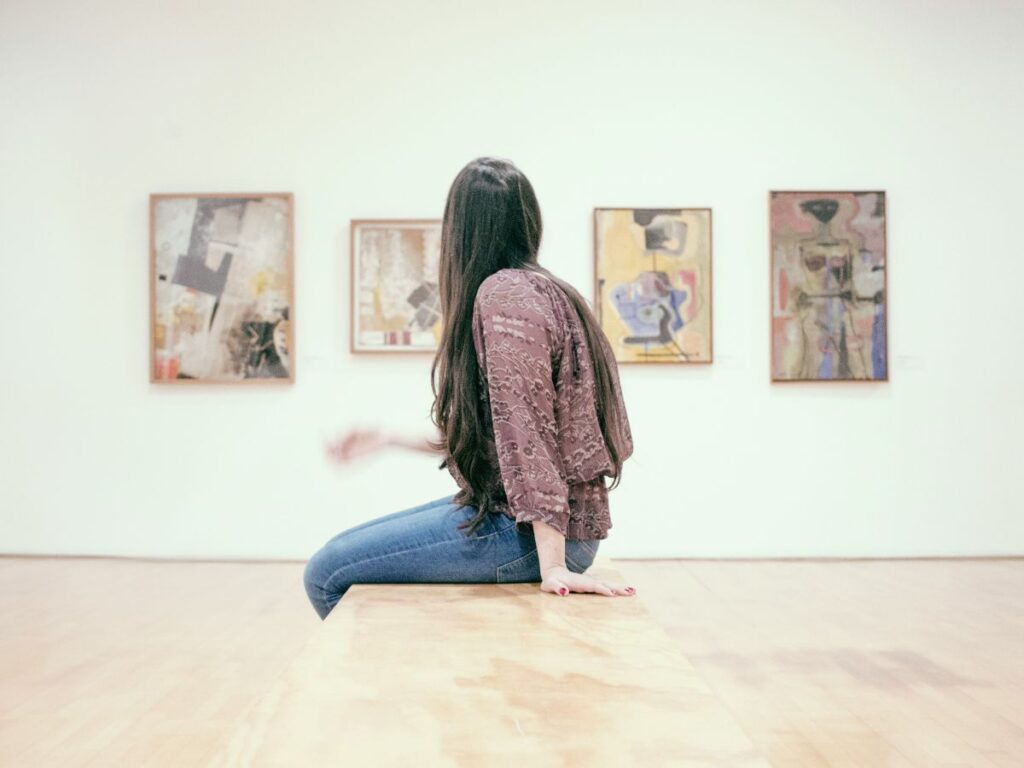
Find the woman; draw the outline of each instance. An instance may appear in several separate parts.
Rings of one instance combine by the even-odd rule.
[[[483,583],[540,582],[541,590],[565,596],[572,592],[619,596],[635,594],[634,588],[600,581],[584,574],[611,526],[607,492],[620,482],[622,464],[632,453],[633,445],[612,349],[583,297],[536,262],[542,231],[540,210],[530,182],[512,163],[480,157],[461,170],[449,191],[442,226],[439,289],[443,328],[431,371],[434,402],[431,413],[439,439],[419,441],[358,429],[328,448],[333,458],[344,462],[388,446],[400,446],[443,456],[439,468],[448,468],[460,492],[347,529],[330,540],[308,561],[304,584],[314,608],[323,619],[353,583]]]

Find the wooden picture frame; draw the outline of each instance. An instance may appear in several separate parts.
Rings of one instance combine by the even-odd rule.
[[[669,364],[702,365],[713,363],[713,217],[711,207],[595,207],[593,213],[594,312],[614,350],[618,364]],[[610,264],[611,259],[619,259],[619,265]],[[605,252],[612,250],[619,251],[617,256]],[[649,268],[643,261],[651,259]]]
[[[829,382],[888,382],[890,370],[888,280],[888,199],[885,190],[854,191],[774,190],[768,194],[769,226],[770,375],[772,383]]]
[[[351,219],[350,224],[350,318],[349,351],[354,354],[435,354],[438,347],[441,317],[438,289],[441,219]]]
[[[149,199],[150,382],[156,384],[292,384],[295,380],[294,201],[292,193],[153,193]]]

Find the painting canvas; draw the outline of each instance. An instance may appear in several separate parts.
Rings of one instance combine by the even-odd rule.
[[[886,226],[885,192],[771,192],[770,199],[772,303],[772,379],[776,381],[826,381],[845,380],[884,381],[888,379],[887,333]]]
[[[604,331],[615,351],[617,361],[624,363],[710,363],[712,359],[712,218],[710,209],[663,209],[599,208],[594,211],[595,238],[595,310]]]
[[[151,264],[150,277],[151,321],[151,382],[290,382],[294,380],[294,345],[292,335],[294,314],[293,281],[293,202],[291,194],[159,194],[150,197]]]
[[[351,279],[352,291],[351,352],[435,352],[440,341],[441,315],[438,281],[439,276],[441,220],[353,220],[351,227]]]

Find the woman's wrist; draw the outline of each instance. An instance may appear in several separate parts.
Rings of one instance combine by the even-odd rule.
[[[563,564],[556,564],[540,568],[541,577],[543,581],[551,572],[556,572],[562,570],[568,570],[567,566]]]
[[[421,438],[413,438],[402,434],[392,433],[387,433],[384,437],[384,444],[393,447],[398,447],[419,452],[432,453],[433,450],[429,443],[429,439],[425,437]]]
[[[554,568],[565,568],[565,538],[559,531],[548,524],[535,519],[532,523],[542,578],[550,570]]]

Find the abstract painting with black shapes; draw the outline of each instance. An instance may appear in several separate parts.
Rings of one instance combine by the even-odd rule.
[[[618,362],[677,363],[707,363],[712,361],[711,305],[711,211],[707,209],[625,209],[599,208],[595,211],[595,251],[596,313],[613,348]]]
[[[266,195],[151,195],[151,379],[156,382],[196,381],[292,380],[290,319],[293,315],[292,237],[292,198],[286,194]]]

